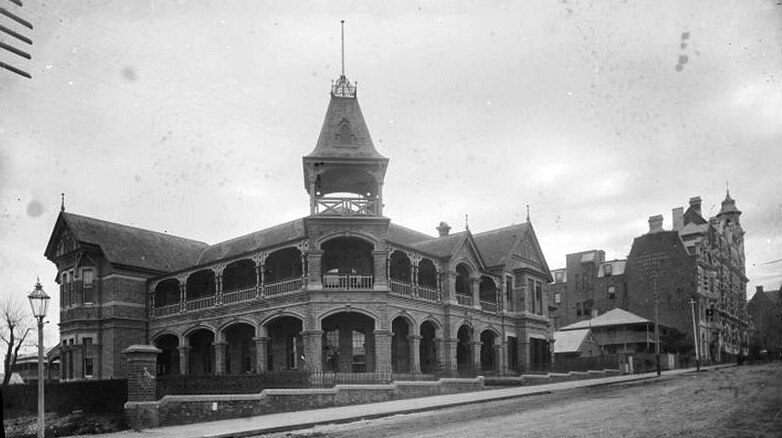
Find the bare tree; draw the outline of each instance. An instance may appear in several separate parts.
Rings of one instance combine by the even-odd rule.
[[[11,376],[11,369],[15,365],[19,352],[28,336],[35,326],[31,311],[25,311],[21,301],[14,296],[9,296],[0,300],[0,338],[5,344],[4,373],[2,385],[7,385]]]

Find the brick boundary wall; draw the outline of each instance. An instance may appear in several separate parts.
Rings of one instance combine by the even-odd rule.
[[[266,389],[257,394],[215,395],[168,395],[157,401],[127,402],[126,407],[126,416],[129,426],[136,430],[144,428],[167,426],[246,417],[285,412],[352,405],[457,393],[480,391],[484,389],[484,380],[482,376],[472,379],[443,378],[435,382],[426,381],[418,382],[396,382],[385,385],[338,385],[334,388],[326,389]]]
[[[527,386],[578,380],[590,379],[622,375],[619,369],[605,369],[606,370],[573,371],[565,373],[530,374],[518,376],[492,377],[485,377],[485,386]]]

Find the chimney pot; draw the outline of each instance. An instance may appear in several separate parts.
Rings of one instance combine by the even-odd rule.
[[[756,287],[756,292],[759,293],[763,293],[764,291],[764,287],[761,285],[757,286]]]
[[[701,198],[698,196],[694,197],[691,197],[689,201],[690,207],[694,210],[699,214],[701,214]]]
[[[656,215],[654,216],[650,216],[648,220],[649,224],[649,233],[654,233],[663,231],[663,215]]]
[[[446,222],[443,221],[442,220],[436,228],[439,234],[439,237],[445,237],[449,235],[449,232],[451,228]]]

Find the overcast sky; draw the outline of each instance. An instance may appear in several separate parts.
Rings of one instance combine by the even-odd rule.
[[[1,294],[27,294],[39,276],[58,309],[55,266],[42,256],[65,192],[66,211],[214,243],[307,215],[309,202],[303,184],[301,157],[314,148],[329,100],[329,86],[340,70],[340,19],[346,19],[346,76],[358,82],[359,100],[377,150],[391,159],[385,182],[385,214],[395,222],[433,235],[439,220],[463,230],[467,213],[471,231],[479,232],[524,221],[526,203],[550,268],[564,267],[566,253],[603,248],[608,259],[627,257],[633,238],[648,231],[647,217],[661,213],[669,230],[672,207],[686,207],[691,196],[702,196],[704,216],[717,214],[727,186],[743,214],[750,296],[758,284],[776,290],[782,282],[782,12],[776,0],[692,1],[361,2],[175,1],[129,1],[51,2],[24,0],[24,8],[4,4],[35,24],[31,62],[2,51],[0,58],[31,71],[32,81],[0,69],[0,245]]]

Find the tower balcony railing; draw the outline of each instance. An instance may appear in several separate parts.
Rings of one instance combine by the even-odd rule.
[[[391,292],[402,295],[410,297],[414,296],[413,295],[413,285],[409,283],[397,280],[390,280],[390,286]]]
[[[377,199],[358,198],[326,197],[316,199],[316,214],[323,215],[346,216],[374,216],[378,215],[378,203]]]
[[[371,275],[347,274],[328,273],[322,275],[322,283],[324,289],[348,289],[352,290],[359,289],[373,289],[374,277]]]
[[[419,285],[417,289],[418,293],[418,297],[424,300],[438,302],[442,302],[442,293],[435,288],[424,286]]]
[[[493,312],[497,312],[498,310],[498,306],[496,302],[482,301],[480,301],[480,305],[482,310]]]
[[[440,302],[442,301],[442,293],[436,288],[425,286],[417,285],[401,280],[396,279],[391,279],[389,283],[390,285],[390,291],[395,294],[419,299],[427,301]]]

